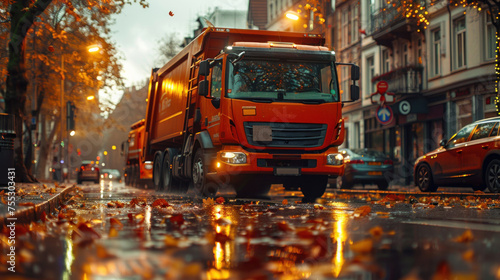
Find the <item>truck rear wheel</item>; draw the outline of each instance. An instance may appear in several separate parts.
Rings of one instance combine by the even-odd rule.
[[[162,181],[162,155],[159,151],[155,156],[154,158],[153,167],[153,182],[155,191],[162,191],[163,182]]]
[[[313,175],[305,176],[303,175],[301,179],[303,183],[301,186],[301,190],[304,196],[303,202],[314,202],[315,200],[323,195],[326,189],[328,181],[328,176],[317,175]]]
[[[189,185],[185,182],[175,178],[173,176],[171,167],[173,162],[173,158],[174,154],[165,150],[164,154],[162,166],[162,174],[161,172],[162,189],[169,193],[177,193],[179,194],[186,193]]]
[[[218,191],[218,187],[216,183],[208,179],[206,174],[207,172],[207,166],[205,162],[204,155],[202,148],[198,148],[196,152],[193,160],[192,171],[192,176],[193,186],[195,191],[197,195],[209,197],[214,197]]]

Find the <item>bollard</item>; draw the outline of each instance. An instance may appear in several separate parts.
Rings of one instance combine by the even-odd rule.
[[[8,183],[10,181],[8,174],[9,168],[14,168],[14,140],[16,136],[15,129],[15,125],[14,116],[9,114],[0,113],[0,191],[3,189],[7,189]]]

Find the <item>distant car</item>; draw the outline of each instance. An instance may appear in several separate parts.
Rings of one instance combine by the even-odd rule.
[[[436,191],[439,186],[470,187],[474,190],[484,190],[488,188],[490,192],[495,193],[500,192],[500,117],[494,117],[477,121],[465,126],[448,140],[444,139],[441,142],[439,148],[420,157],[416,161],[414,167],[414,178],[415,184],[421,191],[426,192]]]
[[[101,172],[101,179],[119,181],[121,181],[121,175],[119,171],[115,169],[103,169]]]
[[[94,164],[90,162],[84,161],[81,165],[78,171],[77,179],[77,183],[80,184],[84,181],[92,181],[95,183],[99,183],[100,181],[100,171],[98,167]]]
[[[354,149],[352,150],[343,148],[338,150],[344,157],[345,169],[344,176],[337,176],[337,188],[350,189],[356,184],[360,184],[364,185],[369,184],[376,184],[380,190],[386,190],[393,178],[394,170],[394,165],[392,160],[382,152],[370,149]]]

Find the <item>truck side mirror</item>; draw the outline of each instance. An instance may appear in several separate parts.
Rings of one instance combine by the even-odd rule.
[[[203,80],[199,82],[198,87],[198,94],[201,96],[207,97],[208,95],[209,82],[207,80]]]
[[[359,80],[360,75],[359,70],[359,66],[355,65],[352,65],[351,72],[351,79],[355,81],[358,80]]]
[[[353,101],[355,101],[359,99],[359,87],[356,85],[352,84],[350,87],[351,99]]]
[[[198,74],[206,77],[207,76],[209,75],[210,69],[209,61],[208,60],[204,60],[200,62],[199,66],[199,70]]]

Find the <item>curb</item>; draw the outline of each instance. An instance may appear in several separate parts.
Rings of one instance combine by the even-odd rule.
[[[49,199],[39,203],[35,204],[35,206],[15,206],[20,208],[15,211],[13,217],[6,214],[0,216],[0,229],[7,225],[11,222],[15,222],[16,225],[22,224],[29,225],[32,221],[36,221],[41,218],[42,213],[44,212],[47,214],[52,213],[61,204],[66,201],[69,193],[76,188],[76,185],[72,185],[67,187],[60,192],[55,194]]]

